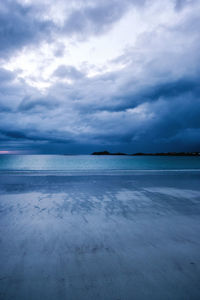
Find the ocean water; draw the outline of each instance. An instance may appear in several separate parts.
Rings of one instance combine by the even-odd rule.
[[[173,157],[165,156],[167,157],[157,156],[105,156],[79,155],[72,155],[68,156],[62,155],[0,155],[0,171],[77,171],[110,170],[193,170],[200,169],[200,157]]]

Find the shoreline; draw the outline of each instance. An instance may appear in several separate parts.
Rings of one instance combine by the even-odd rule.
[[[54,175],[66,176],[75,175],[106,175],[135,175],[145,173],[170,173],[181,172],[190,173],[188,172],[195,173],[200,173],[200,169],[199,168],[193,169],[188,169],[190,168],[186,169],[134,169],[136,170],[130,169],[102,169],[97,170],[93,169],[83,170],[85,169],[75,170],[23,170],[0,170],[0,176],[3,175],[25,175],[23,176],[33,175],[37,176],[38,175],[45,175],[43,176]]]

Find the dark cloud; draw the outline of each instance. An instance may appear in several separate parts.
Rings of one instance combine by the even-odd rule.
[[[15,112],[18,106],[24,97],[28,97],[27,94],[34,94],[35,90],[26,84],[24,82],[17,79],[17,72],[12,72],[7,70],[1,67],[0,72],[0,115],[4,112]],[[4,113],[1,117],[2,118],[4,117]]]
[[[59,36],[66,36],[68,37],[72,35],[78,36],[84,40],[93,35],[99,35],[110,29],[114,24],[120,20],[131,7],[142,7],[146,5],[150,5],[148,1],[144,0],[113,0],[109,1],[103,0],[97,0],[93,2],[84,0],[79,1],[79,5],[73,5],[74,8],[71,10],[70,14],[66,14],[63,24],[56,23],[55,19],[47,18],[47,12],[51,6],[51,1],[43,4],[38,2],[34,2],[27,4],[22,4],[18,1],[4,0],[0,6],[0,56],[4,58],[14,54],[14,52],[28,45],[38,45],[40,42],[45,41],[53,42]],[[175,10],[180,10],[187,5],[191,5],[196,1],[190,0],[175,0]],[[63,47],[58,46],[55,50],[55,56],[63,56]],[[61,4],[66,10],[68,5],[64,0],[58,2],[58,6]],[[69,0],[69,4],[74,4],[73,0]]]
[[[61,85],[52,87],[56,95],[52,98],[52,92],[48,95],[42,98],[24,98],[18,107],[18,111],[7,113],[2,126],[11,128],[6,134],[7,140],[23,140],[24,144],[37,141],[37,148],[43,151],[55,151],[55,144],[60,143],[59,151],[66,152],[70,149],[78,152],[77,148],[84,144],[88,144],[88,150],[101,147],[103,145],[111,150],[119,148],[122,151],[160,151],[170,151],[174,150],[181,151],[181,147],[194,151],[197,144],[196,139],[200,129],[199,113],[200,109],[200,101],[198,91],[199,87],[196,80],[186,78],[181,80],[168,83],[163,87],[156,83],[151,88],[144,91],[144,86],[141,91],[141,95],[130,94],[128,100],[126,97],[121,99],[121,107],[117,104],[113,91],[106,90],[105,94],[109,94],[110,99],[102,103],[101,99],[104,99],[104,91],[102,88],[103,95],[94,92],[95,98],[91,95],[91,91],[88,91],[88,100],[86,93],[78,100],[72,98],[70,93],[78,91],[78,87],[71,86],[71,90],[65,87],[61,94]],[[90,80],[84,79],[83,84],[86,92],[89,85],[95,86],[95,83]],[[59,100],[55,97],[59,90]],[[24,120],[24,124],[21,124],[20,120]],[[92,100],[95,102],[92,107]],[[173,90],[177,85],[177,90]],[[139,96],[139,100],[134,100]],[[21,128],[17,132],[16,128]],[[190,137],[188,132],[192,133]],[[32,144],[32,148],[36,146]],[[188,140],[188,146],[186,140]]]
[[[0,80],[1,84],[2,82],[6,83],[4,82],[9,82],[13,80],[15,78],[15,74],[12,73],[14,72],[11,72],[3,68],[0,68]]]
[[[41,98],[36,97],[36,98],[25,97],[20,103],[18,107],[18,111],[20,112],[41,113],[42,110],[46,111],[52,109],[58,108],[58,101],[57,103],[56,99],[52,99],[44,97],[39,97]]]
[[[40,20],[38,16],[38,12],[30,5],[22,5],[14,1],[5,0],[0,6],[0,53],[1,57],[7,57],[8,55],[12,55],[12,52],[19,49],[24,46],[28,44],[32,44],[37,43],[41,40],[45,40],[50,38],[50,33],[54,26],[53,22],[50,21]]]
[[[0,4],[0,56],[4,58],[14,54],[14,52],[28,45],[37,45],[43,41],[52,41],[59,35],[64,35],[68,36],[75,35],[82,36],[86,38],[92,34],[98,34],[104,32],[110,28],[112,24],[118,21],[124,14],[127,10],[130,4],[137,5],[141,1],[129,1],[127,0],[123,2],[118,0],[106,1],[96,1],[91,6],[91,3],[87,4],[87,1],[79,1],[82,3],[81,8],[74,8],[68,17],[67,15],[63,25],[57,24],[53,19],[47,19],[46,15],[50,5],[49,3],[44,4],[40,3],[22,4],[16,1],[6,0]],[[63,51],[62,47],[55,49],[55,55],[59,56],[62,55]],[[61,1],[62,5],[66,6],[65,1]]]
[[[64,28],[65,32],[72,34],[93,34],[98,34],[103,32],[108,29],[111,25],[122,17],[127,8],[127,4],[126,1],[122,2],[123,1],[99,1],[97,5],[89,5],[73,11],[67,19]]]
[[[76,69],[75,67],[71,66],[60,65],[54,72],[53,75],[54,76],[61,78],[68,78],[74,80],[74,79],[78,79],[83,78],[84,74],[84,73]]]
[[[65,50],[65,45],[62,43],[56,43],[56,45],[54,53],[55,57],[61,57],[64,55],[66,48]]]
[[[1,146],[7,149],[33,149],[39,152],[48,153],[85,153],[106,148],[110,151],[124,151],[128,152],[149,151],[200,151],[200,84],[199,80],[200,70],[200,44],[199,34],[200,22],[195,10],[189,9],[186,14],[184,9],[195,7],[195,3],[191,1],[172,1],[178,14],[182,14],[180,20],[168,26],[159,26],[153,30],[149,29],[136,40],[134,47],[128,47],[123,54],[108,63],[120,63],[125,66],[120,69],[91,77],[87,77],[87,70],[77,69],[72,65],[62,64],[57,66],[51,77],[50,85],[45,91],[41,91],[28,84],[15,73],[0,67],[0,134]],[[12,56],[14,51],[30,44],[37,47],[41,40],[55,39],[61,35],[85,37],[102,34],[123,17],[131,5],[139,5],[142,13],[142,7],[151,3],[144,1],[111,1],[79,2],[80,6],[73,8],[61,25],[43,18],[36,5],[29,5],[23,6],[15,2],[7,1],[0,7],[0,54],[3,58]],[[56,57],[62,57],[64,45],[58,43],[54,48]],[[69,82],[61,79],[71,79]]]
[[[195,2],[195,0],[176,0],[175,3],[175,9],[178,11],[182,10],[185,6],[194,4]]]
[[[139,97],[143,99],[150,100],[156,100],[161,97],[168,98],[172,98],[177,97],[181,95],[182,96],[186,93],[191,93],[194,95],[199,95],[200,93],[200,83],[197,77],[193,78],[183,78],[176,80],[159,84],[159,83],[155,86],[153,86],[149,88],[148,87],[146,91],[140,93],[138,96]]]
[[[105,0],[97,0],[92,2],[90,1],[81,0],[79,3],[79,7],[72,10],[72,11],[66,19],[61,29],[64,34],[74,35],[78,35],[79,37],[84,39],[91,35],[98,35],[103,33],[111,28],[113,24],[120,20],[128,10],[132,7],[140,7],[145,5],[147,1],[145,0],[123,0],[125,1],[117,0],[113,0],[109,1]]]

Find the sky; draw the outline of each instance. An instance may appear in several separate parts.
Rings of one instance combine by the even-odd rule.
[[[200,151],[200,0],[56,0],[5,0],[0,2],[0,153],[84,154],[105,150],[116,152],[120,151],[130,153],[143,152]]]

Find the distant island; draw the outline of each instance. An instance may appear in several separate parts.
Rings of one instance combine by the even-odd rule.
[[[140,153],[128,154],[119,152],[115,153],[111,153],[105,150],[106,151],[94,152],[90,155],[119,155],[136,156],[200,156],[200,152],[174,152],[150,153]]]
[[[128,154],[117,152],[119,153],[111,153],[107,151],[103,151],[101,152],[93,152],[92,155],[128,155]]]

